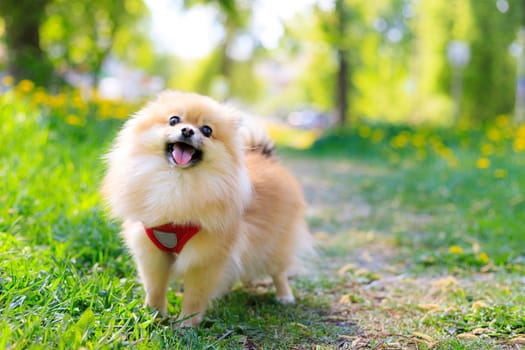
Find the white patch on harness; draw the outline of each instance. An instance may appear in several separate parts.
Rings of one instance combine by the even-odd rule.
[[[164,231],[153,230],[154,235],[157,240],[165,247],[171,249],[176,247],[178,242],[176,234],[172,233],[162,232]]]

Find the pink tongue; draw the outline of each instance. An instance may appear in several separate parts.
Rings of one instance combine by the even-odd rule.
[[[177,164],[182,165],[187,165],[191,160],[192,156],[194,152],[194,149],[190,147],[186,147],[177,145],[175,145],[172,154]]]

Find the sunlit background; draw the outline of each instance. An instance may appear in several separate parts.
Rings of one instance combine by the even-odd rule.
[[[314,349],[516,349],[525,344],[525,72],[525,0],[0,0],[0,327],[0,349]],[[278,159],[295,174],[306,194],[308,226],[319,245],[319,256],[308,267],[307,276],[293,279],[298,304],[281,308],[274,301],[271,283],[236,289],[222,302],[215,303],[199,330],[183,330],[176,325],[182,299],[177,285],[169,295],[169,318],[160,320],[154,312],[143,308],[143,296],[131,259],[120,239],[118,223],[109,219],[98,190],[105,168],[103,156],[126,119],[162,89],[190,90],[230,103],[257,117],[276,143]]]
[[[55,90],[64,85],[71,85],[82,90],[87,97],[94,88],[107,99],[134,101],[150,96],[165,88],[196,91],[223,100],[233,100],[259,115],[273,118],[306,128],[321,128],[358,120],[418,124],[451,125],[462,122],[485,122],[506,114],[522,120],[524,92],[516,87],[523,87],[523,39],[519,29],[524,25],[523,3],[517,0],[455,1],[427,0],[380,0],[376,1],[314,0],[283,1],[275,0],[244,1],[240,0],[203,1],[161,0],[126,0],[115,4],[111,1],[57,0],[40,0],[23,6],[14,1],[3,1],[0,5],[0,75],[18,80],[26,79]]]

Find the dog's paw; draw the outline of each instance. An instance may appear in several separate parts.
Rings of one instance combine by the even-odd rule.
[[[180,315],[178,319],[180,323],[177,325],[180,327],[184,327],[182,328],[189,327],[196,327],[201,323],[203,319],[203,315],[201,314],[196,314],[192,316],[186,316]]]
[[[293,295],[286,295],[284,296],[277,296],[276,298],[278,302],[284,305],[291,305],[295,304],[295,299]]]

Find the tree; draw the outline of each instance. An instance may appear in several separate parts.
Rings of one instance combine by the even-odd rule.
[[[348,5],[346,0],[336,0],[335,5],[332,10],[323,10],[317,7],[316,11],[320,19],[319,23],[322,37],[330,47],[336,59],[335,75],[334,84],[331,90],[334,92],[334,101],[337,123],[340,128],[346,125],[349,118],[348,113],[349,106],[353,92],[352,85],[352,72],[350,52],[354,49],[353,45],[352,28],[358,21],[358,15],[355,11],[355,3],[352,8]]]
[[[336,45],[338,66],[337,73],[337,79],[336,96],[337,96],[336,105],[338,126],[342,127],[346,124],[348,105],[348,84],[349,76],[348,51],[346,43],[344,39],[347,34],[347,27],[348,17],[347,13],[348,9],[344,0],[336,0],[335,11],[337,19],[338,34],[337,47]]]
[[[52,67],[41,47],[40,26],[44,19],[46,7],[51,0],[35,0],[31,1],[27,0],[2,0],[0,3],[0,16],[4,17],[5,27],[5,40],[8,50],[7,72],[17,80],[20,80],[25,78],[33,80],[37,84],[46,84],[50,81],[52,74]]]
[[[43,43],[54,65],[61,71],[73,68],[88,72],[93,75],[94,81],[93,85],[97,86],[102,74],[102,67],[105,60],[112,54],[117,53],[136,64],[137,58],[148,54],[152,55],[149,39],[145,40],[146,33],[141,31],[141,22],[148,13],[142,0],[113,1],[109,0],[54,0],[48,7],[48,17],[43,24]],[[128,51],[133,51],[135,55],[126,55]]]
[[[246,27],[251,17],[251,13],[252,9],[247,2],[236,0],[184,0],[184,4],[186,8],[190,8],[198,4],[213,5],[217,7],[219,14],[219,20],[224,30],[224,38],[220,46],[215,49],[210,56],[209,59],[204,61],[208,66],[204,69],[205,74],[200,77],[198,85],[200,86],[201,91],[209,93],[213,82],[211,77],[220,79],[227,84],[227,93],[231,93],[231,85],[235,69],[234,65],[235,63],[229,55],[229,51],[236,38]]]
[[[522,20],[521,25],[517,37],[517,44],[519,45],[520,49],[516,56],[517,62],[517,70],[516,85],[514,118],[515,122],[520,123],[525,123],[525,0],[521,0],[521,6]]]
[[[395,119],[406,118],[408,109],[408,97],[404,88],[410,72],[406,61],[409,56],[412,36],[405,22],[405,16],[402,10],[407,0],[380,0],[376,1],[356,0],[352,1],[336,0],[334,8],[316,6],[311,17],[299,18],[287,26],[288,35],[296,39],[293,55],[306,58],[309,62],[300,80],[300,85],[305,92],[303,98],[320,109],[335,111],[338,126],[346,126],[349,122],[361,117],[388,118]]]
[[[509,7],[506,11],[499,11],[494,1],[458,0],[451,2],[444,2],[440,0],[426,0],[418,3],[417,9],[418,15],[413,29],[417,36],[416,43],[417,51],[414,59],[417,66],[418,88],[419,97],[417,107],[418,113],[426,115],[427,119],[452,119],[454,107],[451,98],[451,72],[452,68],[446,59],[446,50],[452,40],[462,40],[470,46],[471,60],[465,68],[463,90],[461,104],[461,118],[466,121],[483,122],[493,119],[500,114],[511,113],[514,104],[515,72],[515,63],[509,52],[509,48],[515,37],[519,27],[520,15],[518,0],[505,0]]]
[[[514,58],[509,54],[509,47],[515,39],[521,22],[519,9],[520,3],[516,0],[508,0],[509,9],[501,13],[492,2],[478,1],[471,0],[473,24],[470,38],[472,57],[471,63],[466,67],[465,78],[464,104],[465,108],[465,114],[473,120],[482,122],[490,120],[501,114],[510,113],[514,106],[515,76],[516,66]]]
[[[30,79],[40,85],[49,85],[57,80],[52,79],[69,69],[80,67],[84,71],[92,73],[96,81],[100,78],[102,65],[106,58],[113,52],[125,53],[129,47],[142,46],[140,51],[148,53],[149,40],[144,40],[145,34],[140,32],[140,21],[148,14],[142,0],[126,0],[117,2],[109,0],[35,0],[31,1],[1,0],[0,5],[0,14],[4,20],[6,29],[5,35],[8,57],[8,71],[17,79]]]

